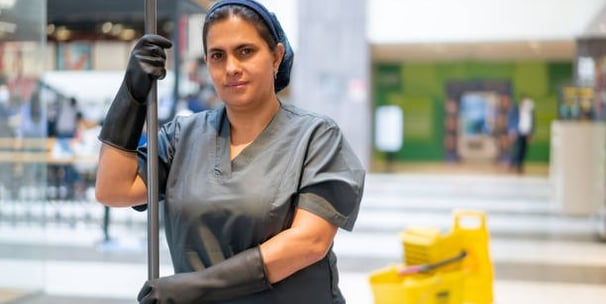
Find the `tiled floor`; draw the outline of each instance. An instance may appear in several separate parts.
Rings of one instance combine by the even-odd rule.
[[[414,173],[369,175],[362,206],[354,232],[341,231],[336,238],[334,248],[339,258],[341,287],[350,304],[372,304],[373,297],[368,278],[373,271],[402,260],[402,246],[397,234],[410,226],[432,226],[448,231],[452,224],[452,211],[456,209],[471,209],[485,212],[490,235],[489,248],[495,275],[494,286],[494,303],[505,304],[565,303],[592,304],[604,303],[606,296],[606,243],[599,238],[597,232],[597,219],[591,216],[570,216],[560,213],[552,198],[552,186],[547,175],[514,176],[506,174],[472,174],[457,171],[457,174]],[[100,243],[103,237],[100,227],[101,206],[89,203],[74,206],[60,206],[45,214],[52,215],[54,211],[68,212],[75,220],[68,223],[52,221],[45,226],[38,224],[13,224],[6,220],[11,211],[1,209],[0,234],[0,286],[16,287],[28,284],[44,288],[45,293],[30,296],[14,303],[40,304],[47,303],[135,303],[134,298],[146,275],[145,218],[126,209],[113,210],[112,243],[106,244]],[[161,253],[161,274],[168,274],[171,270],[168,254],[164,248]],[[86,221],[81,220],[80,213],[86,213]],[[4,201],[1,206],[13,206]]]

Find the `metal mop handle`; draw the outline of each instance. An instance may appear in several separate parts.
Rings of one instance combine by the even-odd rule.
[[[159,277],[159,222],[158,189],[158,147],[157,132],[158,128],[157,111],[157,81],[154,79],[148,98],[147,123],[147,145],[148,149],[147,170],[147,175],[148,179],[147,188],[148,220],[148,279],[154,279]],[[156,34],[157,30],[157,4],[156,0],[145,0],[145,32],[148,34]]]

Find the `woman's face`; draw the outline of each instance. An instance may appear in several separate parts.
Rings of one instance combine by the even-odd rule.
[[[274,74],[277,70],[281,59],[283,46],[278,44],[279,52],[272,52],[268,46],[251,23],[237,16],[231,16],[224,20],[218,21],[211,26],[207,35],[207,45],[206,60],[209,72],[218,94],[228,107],[246,109],[273,100],[274,92]]]

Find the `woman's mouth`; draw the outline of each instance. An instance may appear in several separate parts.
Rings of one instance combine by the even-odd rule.
[[[230,88],[234,88],[235,89],[244,87],[247,83],[247,82],[242,81],[238,81],[236,82],[230,82],[226,83],[226,87]]]

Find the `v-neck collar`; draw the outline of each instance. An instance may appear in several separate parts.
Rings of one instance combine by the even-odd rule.
[[[247,146],[232,160],[230,159],[231,139],[230,131],[231,127],[227,115],[226,108],[223,107],[217,120],[217,125],[216,148],[214,173],[216,176],[231,177],[232,171],[236,171],[240,168],[249,164],[255,156],[262,152],[266,147],[266,143],[273,137],[277,130],[275,126],[280,124],[275,123],[282,115],[283,109],[281,101],[280,107],[268,124],[256,138]]]

